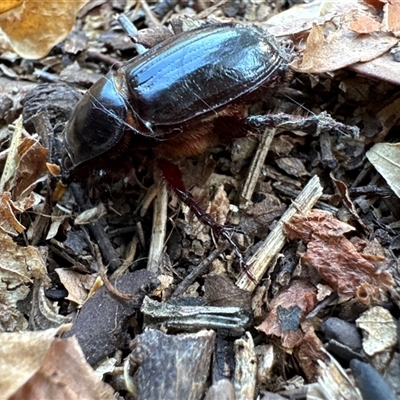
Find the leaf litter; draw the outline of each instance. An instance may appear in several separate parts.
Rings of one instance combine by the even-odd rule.
[[[163,244],[157,275],[168,284],[151,295],[166,303],[171,321],[160,327],[171,346],[162,357],[150,352],[134,376],[146,376],[145,364],[153,360],[164,368],[147,376],[149,393],[162,379],[175,389],[194,382],[171,380],[167,366],[172,365],[171,349],[185,355],[187,332],[206,322],[217,326],[228,317],[251,322],[227,337],[217,331],[215,359],[226,367],[224,392],[236,392],[236,399],[246,398],[246,393],[276,392],[289,397],[300,388],[312,398],[361,398],[352,377],[338,365],[335,356],[345,365],[354,357],[366,361],[387,378],[392,374],[399,348],[393,311],[400,307],[399,237],[400,229],[397,143],[399,66],[395,59],[398,40],[400,8],[398,1],[353,0],[348,2],[316,1],[282,10],[268,2],[259,7],[245,3],[233,11],[223,4],[213,8],[214,18],[232,17],[259,22],[278,37],[291,39],[298,58],[291,65],[295,77],[290,85],[290,96],[310,111],[280,100],[285,110],[299,117],[327,112],[344,124],[361,128],[358,137],[339,130],[324,132],[286,127],[276,133],[263,162],[243,204],[237,200],[259,137],[242,138],[233,145],[233,154],[219,147],[192,168],[190,185],[204,204],[212,197],[208,210],[220,220],[239,227],[235,237],[253,256],[250,262],[260,267],[260,283],[246,286],[246,294],[232,285],[244,286],[228,248],[208,259],[217,240],[173,200],[169,204],[167,246]],[[69,193],[57,206],[51,202],[52,184],[46,164],[57,152],[57,134],[47,151],[46,122],[59,134],[71,110],[57,109],[61,91],[70,88],[37,87],[37,104],[44,115],[29,122],[17,120],[21,110],[20,98],[25,88],[14,77],[36,82],[39,75],[46,81],[64,79],[80,88],[90,86],[107,68],[125,56],[121,45],[127,36],[116,29],[107,39],[106,48],[98,39],[112,24],[114,12],[121,12],[121,6],[111,1],[92,2],[81,9],[84,2],[69,2],[67,12],[57,3],[16,0],[0,5],[1,51],[5,91],[0,100],[2,160],[6,160],[0,181],[0,320],[3,367],[17,374],[2,373],[1,398],[11,399],[20,397],[109,399],[114,391],[121,398],[130,398],[129,390],[133,390],[128,378],[122,383],[122,357],[129,356],[128,339],[150,346],[144,330],[150,316],[143,309],[145,324],[138,308],[145,294],[160,283],[154,276],[139,274],[132,284],[121,269],[109,277],[116,289],[111,295],[103,285],[86,301],[92,282],[104,275],[92,242],[103,243],[105,236],[112,246],[103,252],[104,260],[132,260],[134,265],[143,265],[151,235],[149,215],[134,216],[149,184],[147,176],[128,177],[93,220],[81,218],[82,225],[74,224],[73,218],[86,208],[76,205],[77,193]],[[325,340],[320,325],[331,314],[361,329],[362,351],[333,340]],[[211,273],[190,283],[185,296],[166,301],[183,277],[207,260]],[[323,184],[308,213],[296,203],[308,180],[317,174]],[[93,375],[92,365],[110,355],[115,369],[104,376],[113,389]],[[78,339],[56,338],[59,328],[46,329],[72,319]],[[215,333],[199,335],[197,350],[209,354]],[[76,31],[50,55],[51,48],[68,34],[80,9]],[[143,6],[141,17],[149,27],[157,19]],[[165,309],[154,304],[151,316],[163,322]],[[135,300],[115,299],[119,287],[121,294],[133,291]],[[218,396],[218,372],[214,371],[211,386]],[[216,306],[202,305],[204,291]],[[260,332],[256,343],[249,333],[254,326]],[[395,379],[388,380],[393,391],[400,395]],[[158,38],[149,31],[144,36],[147,42]],[[254,320],[247,312],[251,295]],[[153,398],[144,394],[145,388],[139,387],[139,398]],[[200,324],[193,313],[179,314],[199,309]],[[201,174],[205,177],[201,185],[192,178]],[[236,371],[248,377],[245,385]],[[236,356],[237,368],[229,363]],[[262,368],[267,375],[257,379]],[[68,75],[65,66],[74,65]],[[259,371],[253,366],[257,356]],[[44,7],[38,13],[31,7]],[[273,16],[265,23],[263,15]],[[276,106],[257,106],[269,110]]]

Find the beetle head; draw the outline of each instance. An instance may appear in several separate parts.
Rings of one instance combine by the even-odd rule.
[[[95,83],[78,103],[68,124],[65,131],[65,154],[63,158],[63,169],[62,180],[66,182],[70,180],[70,176],[73,170],[79,165],[95,158],[109,150],[119,142],[125,130],[126,125],[125,121],[127,116],[127,103],[124,97],[116,87],[114,79],[112,75],[107,75]]]

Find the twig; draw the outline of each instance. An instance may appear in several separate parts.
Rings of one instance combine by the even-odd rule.
[[[152,234],[149,253],[149,257],[147,266],[147,270],[156,274],[161,263],[166,235],[167,213],[168,193],[166,185],[160,185],[158,194],[154,202],[153,223]]]
[[[206,257],[198,266],[194,268],[192,272],[186,276],[184,280],[178,285],[173,294],[170,298],[176,298],[183,294],[188,288],[196,279],[199,276],[204,273],[213,261],[224,251],[229,247],[229,243],[225,241],[221,246],[217,248]]]
[[[245,206],[250,201],[262,170],[271,143],[277,129],[268,127],[265,130],[255,155],[250,166],[247,177],[242,190],[241,197],[241,206]]]
[[[100,225],[102,220],[104,224],[104,219],[102,218],[94,224],[88,224],[88,228],[94,239],[99,246],[107,264],[109,264],[112,271],[114,271],[122,264],[118,256],[109,239],[106,235],[104,230],[104,226]],[[79,185],[73,183],[70,186],[77,203],[81,209],[85,210],[93,206],[89,205],[89,201],[86,196],[82,189]]]
[[[271,261],[280,252],[286,241],[286,237],[283,231],[284,225],[287,222],[299,211],[304,212],[311,209],[322,195],[322,188],[318,176],[314,176],[308,183],[293,203],[292,203],[265,240],[264,243],[247,263],[253,275],[259,280],[261,279],[267,270]],[[236,284],[239,288],[253,292],[256,286],[249,278],[245,272],[241,272]]]

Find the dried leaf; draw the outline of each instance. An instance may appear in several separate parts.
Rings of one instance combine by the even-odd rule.
[[[21,5],[23,0],[3,0],[1,4],[0,2],[0,13],[3,13],[10,10],[15,8]]]
[[[84,211],[77,216],[74,221],[75,225],[83,225],[97,222],[98,221],[104,216],[107,214],[107,210],[104,204],[100,202],[97,206]]]
[[[360,17],[350,23],[349,28],[354,31],[360,34],[365,34],[370,33],[381,30],[381,25],[380,23],[369,16],[360,16]]]
[[[367,158],[376,169],[380,173],[397,196],[400,197],[400,143],[393,144],[389,143],[376,143],[366,154]]]
[[[224,275],[211,274],[205,276],[204,289],[205,294],[204,297],[207,305],[222,307],[241,307],[250,309],[251,301],[251,297],[250,292],[239,288],[229,279]]]
[[[297,358],[301,367],[309,382],[313,382],[316,381],[320,374],[319,367],[319,361],[322,360],[327,361],[327,357],[323,350],[323,344],[316,335],[314,331],[310,330],[305,335],[301,343],[297,352]]]
[[[303,255],[302,260],[314,267],[325,282],[343,296],[355,296],[358,288],[364,283],[368,283],[375,287],[377,297],[380,289],[386,290],[395,284],[392,277],[387,271],[380,271],[357,251],[355,247],[343,234],[354,228],[334,218],[330,213],[313,209],[310,213],[296,215],[285,227],[288,237],[292,239],[300,237],[307,245],[307,252]]]
[[[15,330],[20,330],[27,327],[27,322],[24,316],[17,308],[17,303],[27,297],[30,291],[29,286],[33,283],[33,279],[39,279],[45,275],[46,271],[44,263],[38,250],[31,246],[25,247],[21,247],[14,243],[12,239],[6,234],[0,231],[0,303],[6,306],[13,313],[13,322],[9,322],[9,327],[14,326]],[[0,326],[0,331],[5,329]]]
[[[16,235],[22,233],[26,228],[20,223],[16,217],[16,214],[19,214],[24,211],[20,209],[15,206],[11,199],[11,194],[8,192],[3,192],[0,196],[0,226],[3,231],[11,235]]]
[[[349,22],[343,22],[339,27],[332,30],[330,23],[326,23],[326,27],[314,24],[308,37],[306,47],[301,62],[295,62],[292,67],[299,72],[312,73],[320,73],[340,69],[358,62],[364,62],[372,60],[380,56],[397,44],[398,40],[390,34],[383,32],[377,32],[370,35],[360,35],[352,30],[350,28]],[[351,11],[346,17],[345,19],[351,19]]]
[[[43,57],[48,54],[52,47],[63,40],[71,30],[74,24],[76,16],[81,7],[89,1],[87,0],[49,1],[34,1],[28,0],[12,1],[6,0],[5,5],[3,1],[0,7],[0,28],[7,34],[13,50],[22,57],[30,59],[37,59]]]
[[[20,201],[11,201],[11,195],[9,192],[5,192],[0,195],[0,227],[5,232],[12,236],[22,233],[26,228],[20,223],[15,216],[22,213],[28,209],[36,205],[41,201],[41,197],[34,193],[30,193],[29,197],[26,197]]]
[[[387,310],[382,307],[374,307],[362,314],[356,321],[356,326],[363,330],[363,350],[370,356],[389,350],[390,351],[394,350],[397,344],[397,325],[395,320],[388,310]]]
[[[59,332],[60,328],[56,328],[38,332],[27,331],[20,333],[0,333],[0,358],[2,361],[0,364],[0,399],[8,399],[19,388],[37,371],[55,336]],[[29,396],[25,398],[33,398]]]
[[[228,212],[229,214],[229,205],[230,203],[223,185],[218,187],[210,206],[210,213],[221,225],[225,224],[227,217]]]
[[[48,150],[41,145],[38,141],[28,137],[24,137],[25,133],[22,124],[21,117],[16,124],[16,128],[10,146],[9,154],[1,177],[0,186],[1,190],[11,192],[13,196],[13,200],[21,200],[21,198],[29,196],[38,182],[42,180],[46,177],[48,172],[46,164],[47,160],[47,154]]]
[[[344,204],[363,229],[365,233],[369,234],[370,233],[370,229],[365,224],[358,214],[357,210],[353,202],[350,197],[349,192],[347,185],[343,182],[337,179],[333,176],[333,173],[331,173],[330,176],[334,183],[342,198]]]
[[[40,181],[44,180],[48,172],[46,164],[48,150],[42,146],[39,142],[29,138],[24,138],[18,149],[18,154],[20,159],[13,179],[9,184],[9,187],[6,183],[6,189],[10,190],[13,195],[13,199],[18,200],[29,195]]]
[[[15,174],[16,169],[20,159],[18,151],[19,146],[23,139],[23,133],[22,116],[15,123],[15,128],[10,145],[6,163],[3,170],[0,181],[0,191],[6,190],[6,184],[12,179]]]
[[[396,33],[397,35],[400,31],[400,2],[397,0],[391,0],[391,1],[384,5],[384,16],[383,20],[384,26],[385,27],[387,31]]]
[[[58,275],[61,282],[64,286],[68,292],[66,299],[72,301],[78,305],[82,305],[86,300],[90,291],[96,280],[96,276],[87,274],[83,274],[67,269],[58,268],[54,270]]]
[[[310,283],[303,280],[296,280],[291,282],[290,286],[285,288],[272,300],[270,305],[271,309],[266,318],[257,329],[262,331],[268,335],[274,335],[282,338],[282,345],[290,349],[296,346],[304,337],[299,325],[304,319],[307,314],[314,308],[316,300],[316,288]]]
[[[53,338],[61,330],[57,328],[39,332],[7,333],[0,334],[0,357],[2,361],[0,368],[0,383],[1,399],[13,400],[22,399],[39,399],[48,400],[61,399],[76,400],[80,399],[95,400],[113,400],[113,390],[101,381],[86,361],[84,356],[75,337],[67,339]]]

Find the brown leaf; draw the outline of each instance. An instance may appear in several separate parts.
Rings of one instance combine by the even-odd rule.
[[[48,54],[52,47],[63,40],[71,30],[74,24],[76,16],[81,7],[89,1],[87,0],[49,1],[13,0],[15,1],[8,1],[0,6],[0,28],[7,34],[13,50],[22,57],[30,59],[37,59],[43,57]]]
[[[353,216],[364,230],[365,233],[368,234],[370,233],[370,230],[365,224],[358,214],[357,210],[353,202],[350,197],[349,192],[347,185],[343,182],[339,180],[334,177],[333,173],[331,173],[330,176],[334,183],[342,198],[344,204]]]
[[[56,328],[38,332],[4,333],[0,333],[0,358],[2,361],[0,364],[0,385],[1,399],[7,399],[31,377],[39,367],[41,362],[49,348],[54,337],[58,332],[60,328]]]
[[[14,199],[18,200],[22,197],[29,195],[39,181],[45,178],[48,172],[46,163],[47,161],[47,152],[49,151],[38,142],[30,138],[24,138],[18,149],[20,160],[14,175],[13,179],[6,188],[8,188],[12,193]]]
[[[398,0],[391,0],[391,1],[387,3],[384,7],[384,17],[383,21],[384,25],[387,30],[387,31],[392,32],[398,33],[400,30],[400,1]]]
[[[381,9],[382,9],[384,4],[382,4],[387,2],[384,0],[362,0],[366,3],[371,5],[376,8]]]
[[[315,234],[329,238],[332,236],[339,236],[351,231],[355,231],[355,228],[334,218],[330,213],[318,210],[313,210],[305,214],[297,214],[291,219],[289,223],[285,224],[285,232],[290,240],[296,239],[300,239],[304,242],[307,243],[313,240]]]
[[[46,272],[44,263],[38,250],[32,246],[24,247],[19,246],[6,234],[0,231],[0,303],[6,306],[12,313],[12,321],[8,321],[8,326],[19,330],[27,327],[27,322],[22,313],[18,310],[17,303],[27,297],[30,291],[29,287],[33,282],[34,279],[38,279],[44,276]],[[0,326],[0,330],[4,330],[4,327]]]
[[[357,251],[355,247],[343,234],[349,231],[350,226],[333,218],[331,214],[327,212],[317,210],[313,210],[309,213],[296,215],[285,227],[290,238],[300,238],[307,244],[307,252],[302,256],[302,261],[307,263],[314,267],[322,278],[334,289],[338,291],[339,295],[346,296],[355,296],[360,285],[365,282],[369,283],[377,289],[380,288],[386,290],[395,284],[392,277],[387,271],[379,271],[373,264],[368,261]]]
[[[225,190],[224,189],[223,185],[218,187],[213,199],[211,203],[209,212],[221,225],[225,224],[227,217],[228,212],[229,214],[229,205],[230,203]]]
[[[381,30],[381,25],[379,22],[368,16],[361,16],[356,19],[350,23],[349,28],[357,33],[364,34],[370,33]]]
[[[11,194],[8,192],[3,192],[0,196],[0,226],[3,231],[11,235],[16,235],[22,233],[26,228],[17,220],[16,215],[23,211],[15,206],[11,199]]]
[[[251,302],[251,295],[248,291],[240,289],[228,278],[225,275],[211,274],[205,276],[204,288],[205,294],[205,300],[207,305],[222,307],[235,307],[250,308]]]
[[[96,276],[92,274],[91,275],[79,273],[70,269],[57,268],[55,271],[58,275],[61,282],[64,286],[68,292],[66,299],[72,301],[78,305],[82,305],[87,299],[88,295],[96,280]]]
[[[295,347],[303,338],[303,333],[300,328],[299,324],[303,321],[306,315],[314,308],[316,300],[316,288],[310,283],[303,280],[293,280],[289,286],[285,288],[272,300],[270,305],[271,309],[266,318],[257,329],[262,331],[268,335],[274,335],[282,338],[282,345],[290,349]]]
[[[301,62],[296,61],[291,65],[297,72],[314,73],[319,73],[336,70],[360,62],[364,62],[372,60],[380,56],[397,44],[398,40],[389,33],[380,31],[369,35],[360,35],[356,32],[350,29],[350,22],[343,22],[336,28],[332,30],[330,21],[323,26],[314,24],[307,39],[306,47]],[[350,13],[342,18],[352,20]],[[360,18],[357,14],[356,18]]]
[[[320,374],[319,361],[322,360],[328,361],[329,359],[323,351],[323,344],[316,335],[314,331],[310,330],[305,335],[300,345],[296,355],[301,367],[307,378],[309,382],[315,382],[318,378]]]
[[[15,236],[23,232],[25,228],[18,220],[15,216],[22,213],[40,202],[40,197],[32,193],[27,197],[19,201],[15,202],[11,200],[11,194],[8,192],[3,192],[0,196],[0,227],[3,231],[8,233],[10,235]]]
[[[53,338],[58,330],[52,329],[47,331],[37,332],[25,332],[21,334],[8,334],[8,346],[2,346],[2,364],[8,371],[1,375],[7,375],[12,382],[7,383],[12,385],[8,388],[8,396],[3,398],[9,400],[25,399],[60,400],[76,400],[80,399],[91,400],[113,400],[113,390],[98,377],[86,361],[84,356],[75,337],[67,339]],[[9,371],[17,371],[10,376]]]

